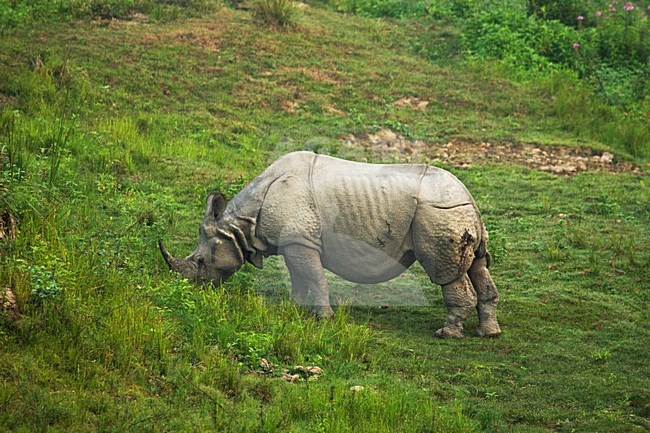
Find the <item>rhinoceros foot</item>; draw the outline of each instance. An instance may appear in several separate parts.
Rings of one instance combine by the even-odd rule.
[[[478,328],[475,331],[475,335],[482,337],[498,337],[501,333],[500,327],[499,327],[498,323],[494,322],[495,323],[488,323],[480,324]]]
[[[435,332],[435,336],[442,339],[454,338],[458,339],[463,337],[462,326],[447,326],[439,329]]]
[[[320,320],[329,320],[334,318],[334,312],[331,307],[328,305],[326,306],[314,306],[312,310],[312,313]]]

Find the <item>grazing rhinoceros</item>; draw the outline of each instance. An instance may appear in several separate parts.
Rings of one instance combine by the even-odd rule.
[[[448,311],[446,322],[435,334],[439,337],[462,337],[462,323],[476,307],[480,321],[477,336],[495,336],[501,333],[496,317],[498,292],[488,270],[490,257],[486,249],[487,233],[474,200],[461,182],[448,171],[422,164],[375,165],[348,161],[309,152],[293,152],[280,158],[249,184],[228,203],[219,192],[208,197],[198,245],[193,253],[184,259],[173,258],[160,242],[161,252],[170,268],[193,281],[218,285],[229,277],[247,261],[261,269],[263,257],[278,254],[283,255],[291,277],[293,299],[305,306],[311,292],[314,311],[320,318],[333,316],[324,268],[348,280],[359,283],[375,283],[389,280],[399,275],[417,260],[423,267],[433,283],[440,284]]]

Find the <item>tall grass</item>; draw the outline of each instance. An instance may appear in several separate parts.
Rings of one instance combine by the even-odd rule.
[[[550,72],[547,78],[540,80],[540,86],[551,99],[554,114],[565,123],[566,127],[580,137],[587,139],[595,139],[605,144],[622,150],[637,158],[646,158],[650,156],[650,131],[647,127],[647,117],[642,108],[648,104],[641,105],[637,110],[627,111],[619,107],[610,105],[601,99],[593,96],[593,90],[586,84],[579,80],[576,73],[565,70]]]
[[[291,0],[255,0],[254,7],[254,14],[259,20],[267,24],[281,27],[285,27],[293,23],[296,11],[296,8]]]
[[[2,162],[0,182],[3,202],[15,213],[20,228],[15,239],[0,244],[0,282],[15,293],[24,321],[11,322],[0,316],[0,376],[0,403],[13,402],[1,417],[3,426],[41,430],[74,425],[82,429],[99,426],[122,430],[140,422],[153,427],[173,415],[173,410],[162,410],[160,403],[136,405],[132,412],[110,417],[127,407],[101,397],[109,393],[148,400],[152,394],[166,396],[169,405],[176,400],[169,389],[193,399],[208,396],[211,409],[205,412],[203,399],[189,405],[198,413],[175,422],[181,426],[226,426],[228,431],[258,431],[260,425],[288,425],[303,416],[298,410],[288,419],[286,413],[272,408],[251,419],[248,411],[260,409],[257,400],[248,396],[263,386],[283,400],[281,367],[310,362],[326,367],[335,361],[355,365],[365,361],[372,333],[364,326],[351,323],[344,311],[333,322],[319,322],[290,302],[270,307],[250,289],[250,277],[244,271],[226,287],[202,291],[171,275],[155,280],[141,270],[159,261],[151,247],[179,214],[163,191],[154,196],[124,185],[125,179],[145,169],[167,152],[186,158],[199,158],[207,152],[195,142],[186,140],[179,150],[177,141],[153,151],[152,138],[131,118],[111,115],[94,120],[85,116],[85,104],[92,104],[92,94],[71,75],[63,80],[45,63],[12,84],[20,108],[2,112]],[[268,385],[246,377],[259,368],[262,357],[276,366]],[[66,390],[55,398],[33,380],[37,376],[53,383],[65,383]],[[326,408],[329,390],[317,394]],[[169,219],[152,216],[152,208]],[[21,351],[21,359],[9,354]],[[240,405],[228,400],[235,396]],[[220,158],[228,149],[216,153]]]

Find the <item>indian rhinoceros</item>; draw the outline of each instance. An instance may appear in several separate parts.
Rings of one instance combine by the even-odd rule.
[[[217,285],[226,280],[247,261],[261,269],[263,257],[279,254],[283,256],[291,278],[293,299],[302,305],[307,305],[309,293],[314,311],[320,318],[333,316],[324,268],[348,280],[359,283],[374,283],[387,281],[399,275],[418,260],[434,284],[440,284],[448,312],[444,326],[435,332],[437,337],[462,338],[463,322],[474,309],[478,310],[479,324],[476,334],[480,336],[495,336],[501,333],[495,314],[499,294],[488,270],[490,256],[487,250],[488,235],[475,202],[463,184],[452,174],[442,169],[422,164],[369,164],[349,161],[309,152],[294,152],[281,157],[247,185],[228,204],[221,193],[210,193],[200,231],[199,243],[194,252],[184,259],[173,258],[160,242],[160,250],[170,268],[197,283]]]

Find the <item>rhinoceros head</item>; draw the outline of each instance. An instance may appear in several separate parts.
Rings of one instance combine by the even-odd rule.
[[[199,230],[200,237],[198,245],[192,254],[183,259],[174,258],[165,248],[160,240],[159,245],[162,254],[170,269],[179,273],[190,281],[200,284],[211,284],[218,285],[232,275],[244,262],[243,254],[234,235],[219,226],[219,220],[226,208],[226,201],[223,195],[219,193],[213,193],[208,196],[204,217]]]

